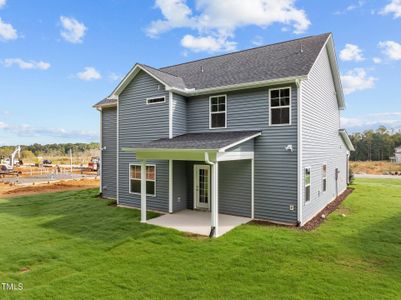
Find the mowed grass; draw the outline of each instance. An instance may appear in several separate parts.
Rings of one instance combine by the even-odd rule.
[[[97,190],[55,193],[4,200],[0,200],[0,282],[24,283],[24,291],[0,291],[0,299],[16,298],[35,299],[54,298],[61,299],[137,299],[146,298],[167,299],[171,298],[286,299],[401,299],[401,180],[356,180],[354,193],[345,201],[339,210],[329,216],[327,221],[318,229],[312,232],[280,227],[253,225],[241,226],[221,238],[213,239],[188,237],[176,231],[139,223],[139,211],[109,206],[109,202],[96,198]]]

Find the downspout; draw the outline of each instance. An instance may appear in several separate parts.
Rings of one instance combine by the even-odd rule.
[[[298,118],[297,135],[297,159],[298,181],[297,179],[298,185],[298,190],[297,188],[298,193],[297,198],[298,198],[297,205],[297,226],[300,227],[303,225],[303,218],[302,214],[303,198],[302,188],[303,184],[303,180],[302,157],[303,159],[302,151],[303,147],[302,142],[302,128],[303,124],[302,119],[302,81],[298,79],[296,80],[297,92],[297,114]]]
[[[206,163],[211,166],[214,166],[215,164],[214,162],[210,161],[209,157],[209,153],[207,152],[205,152],[205,157],[204,159],[205,163]],[[209,234],[209,238],[212,238],[215,234],[215,230],[216,230],[215,226],[211,226],[211,229]]]

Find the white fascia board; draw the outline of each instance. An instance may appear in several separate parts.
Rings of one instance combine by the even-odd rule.
[[[217,153],[217,161],[228,161],[243,160],[247,160],[254,159],[254,152],[225,152],[221,153]]]
[[[117,102],[113,103],[110,103],[97,105],[93,106],[94,108],[99,109],[108,108],[115,107],[117,106]]]
[[[327,51],[332,72],[335,87],[337,100],[340,111],[345,109],[345,102],[344,95],[341,82],[336,55],[334,44],[334,42],[332,34],[330,34],[327,39],[325,43],[319,53],[310,70],[310,73],[314,67],[324,51]],[[309,78],[309,73],[308,76]]]
[[[352,142],[349,137],[348,133],[344,129],[340,129],[339,132],[339,133],[341,136],[349,151],[355,151],[355,149],[352,143]]]
[[[224,152],[229,149],[241,144],[247,141],[255,138],[261,135],[262,133],[260,132],[253,135],[236,142],[224,147],[219,149],[219,152]]]
[[[157,77],[152,74],[138,64],[135,64],[135,65],[129,72],[122,80],[113,92],[112,91],[111,97],[118,97],[122,92],[141,70],[143,71],[156,80],[165,86],[166,90],[172,89],[168,85]]]
[[[291,77],[269,80],[253,82],[231,85],[195,90],[197,89],[179,89],[172,87],[166,88],[166,90],[172,91],[178,94],[186,96],[194,96],[222,92],[233,91],[261,87],[271,85],[275,85],[293,83],[298,79],[299,80],[307,79],[307,76],[297,76],[295,77]]]

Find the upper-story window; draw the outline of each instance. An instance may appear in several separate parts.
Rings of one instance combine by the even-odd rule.
[[[210,107],[209,126],[211,129],[216,128],[226,128],[227,126],[227,96],[225,95],[220,95],[218,96],[214,96],[210,97]]]
[[[291,125],[291,93],[290,88],[286,87],[287,88],[270,89],[270,125]]]
[[[165,101],[165,97],[155,97],[151,98],[147,98],[146,100],[146,104],[153,104],[164,103]]]

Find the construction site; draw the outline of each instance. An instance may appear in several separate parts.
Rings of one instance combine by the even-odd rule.
[[[70,164],[54,164],[51,160],[39,158],[38,163],[24,162],[20,158],[22,149],[18,145],[9,157],[3,157],[0,162],[0,197],[24,195],[38,193],[50,192],[68,190],[75,190],[89,188],[95,188],[99,186],[100,165],[100,161],[99,157],[91,157],[88,163],[73,164],[72,153],[70,159]]]

